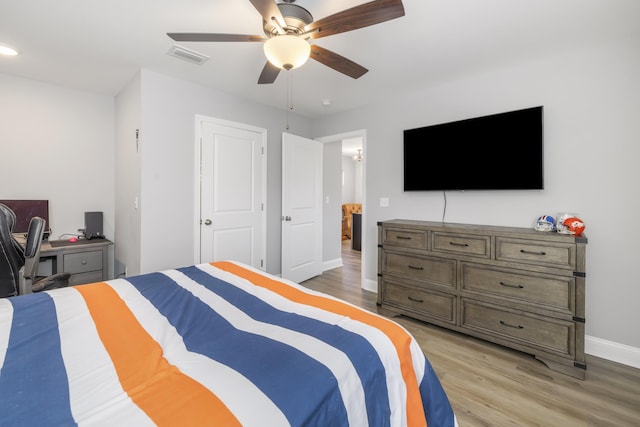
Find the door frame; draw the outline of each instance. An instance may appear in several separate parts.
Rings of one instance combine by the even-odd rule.
[[[267,244],[266,240],[267,234],[267,220],[266,216],[267,210],[267,129],[232,121],[196,114],[195,119],[194,158],[193,176],[194,180],[193,238],[194,243],[193,254],[194,264],[200,263],[201,247],[201,166],[202,122],[208,122],[223,126],[254,132],[260,134],[263,150],[261,158],[262,164],[261,188],[262,194],[261,229],[262,239],[261,247],[263,264],[261,269],[266,269],[267,263]]]
[[[362,146],[364,155],[362,162],[362,222],[361,245],[361,281],[360,285],[362,289],[368,290],[373,292],[377,292],[377,280],[367,280],[366,276],[367,266],[368,265],[366,256],[367,240],[366,226],[367,222],[367,212],[366,205],[367,201],[366,182],[366,174],[367,170],[366,166],[367,156],[367,135],[366,128],[322,137],[314,139],[323,143],[337,142],[346,139],[359,137],[362,138]]]

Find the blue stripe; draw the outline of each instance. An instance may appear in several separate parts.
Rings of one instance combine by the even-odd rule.
[[[426,418],[428,426],[433,426],[454,427],[454,413],[447,396],[429,361],[425,359],[425,373],[419,387],[424,408]]]
[[[338,326],[325,323],[318,320],[293,313],[280,311],[256,296],[211,275],[195,266],[184,268],[178,270],[242,310],[258,321],[275,325],[307,335],[314,337],[343,352],[352,363],[359,377],[364,390],[369,425],[382,426],[388,425],[390,421],[390,411],[387,386],[384,367],[375,348],[362,336],[344,329]]]
[[[55,305],[50,296],[45,293],[39,293],[31,295],[9,298],[14,308],[13,319],[5,362],[0,372],[0,424],[16,426],[77,426],[71,414],[69,399],[69,388],[66,370],[62,359]]]
[[[347,425],[346,410],[338,391],[336,380],[325,366],[290,346],[259,335],[238,330],[225,319],[190,293],[177,285],[168,277],[158,272],[128,279],[168,320],[182,337],[189,351],[199,353],[228,366],[245,376],[267,395],[280,409],[292,425],[327,425],[338,426]],[[321,411],[310,411],[318,399],[322,399],[326,404]]]

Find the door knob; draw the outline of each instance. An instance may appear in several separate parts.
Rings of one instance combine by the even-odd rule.
[[[205,225],[211,225],[212,223],[213,222],[209,219],[206,219],[204,222]]]

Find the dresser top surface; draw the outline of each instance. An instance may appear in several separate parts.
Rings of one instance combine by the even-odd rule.
[[[578,243],[586,244],[588,240],[585,234],[578,236],[553,232],[544,232],[538,231],[532,228],[514,227],[455,223],[401,219],[394,219],[378,222],[378,226],[384,226],[400,228],[422,229],[443,232],[450,232],[485,235],[488,233],[499,236],[506,237],[537,239],[551,241]]]

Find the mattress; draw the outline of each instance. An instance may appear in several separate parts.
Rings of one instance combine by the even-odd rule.
[[[238,263],[217,262],[9,298],[0,301],[0,425],[50,426],[141,426],[154,425],[177,426],[455,426],[457,421],[437,376],[414,338],[396,322],[329,296]]]

